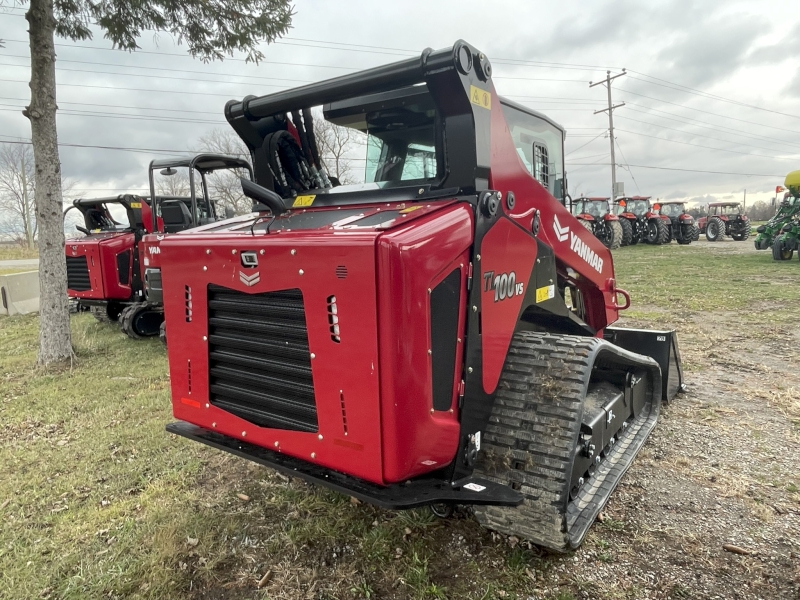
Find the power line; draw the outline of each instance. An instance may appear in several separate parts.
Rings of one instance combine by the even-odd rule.
[[[688,169],[680,168],[662,167],[642,165],[627,165],[633,167],[647,169],[662,170],[701,173],[719,174],[730,175],[735,175],[759,177],[782,178],[786,175],[785,174],[781,175],[767,174],[760,174],[736,172],[727,172],[707,170]],[[588,163],[583,166],[588,166],[595,163]],[[575,164],[582,164],[580,163],[572,163]]]
[[[690,132],[680,129],[650,122],[631,118],[629,117],[618,117],[621,118],[639,123],[655,126],[660,128],[678,132],[693,136],[705,138],[728,143],[732,143],[769,151],[774,152],[775,148],[768,148],[740,142],[718,138],[711,136]],[[636,112],[642,112],[641,110]]]
[[[610,153],[605,153],[603,157],[597,160],[590,163],[570,163],[573,165],[577,165],[578,168],[568,170],[571,175],[576,171],[581,169],[587,166],[597,166],[603,161],[607,159]]]
[[[59,100],[58,105],[94,106],[98,107],[117,108],[139,110],[149,110],[170,112],[191,113],[215,115],[220,115],[222,111],[201,111],[185,109],[171,109],[156,107],[128,106],[124,105],[99,104],[89,103],[67,102]],[[6,100],[24,102],[28,103],[31,99],[21,98],[16,98],[0,97],[0,100]]]
[[[681,104],[672,102],[638,93],[629,90],[618,88],[622,92],[649,99],[658,102],[675,106],[689,110],[741,122],[777,130],[789,133],[795,133],[800,134],[800,131],[790,130],[782,127],[778,127],[732,117],[715,112],[706,111]]]
[[[217,124],[224,125],[225,121],[204,120],[198,119],[181,119],[176,117],[160,116],[153,116],[118,113],[100,113],[89,111],[60,110],[59,114],[65,116],[91,117],[94,118],[118,118],[126,120],[132,120],[197,124]],[[15,108],[0,108],[0,111],[20,113],[24,106],[20,106]],[[0,104],[0,106],[12,106],[5,104]]]
[[[638,132],[620,129],[618,130],[623,132],[659,140],[662,141],[668,141],[673,143],[698,147],[717,151],[733,153],[743,155],[770,159],[775,160],[789,160],[796,161],[796,158],[788,157],[775,157],[742,152],[731,150],[712,147],[693,143],[674,140],[667,138],[663,138]]]
[[[626,105],[631,111],[659,118],[673,121],[724,133],[738,136],[759,141],[765,141],[772,142],[783,145],[791,145],[800,146],[800,143],[793,142],[785,140],[752,134],[748,134],[742,133],[738,130],[720,125],[714,126],[706,122],[686,117],[680,118],[675,118],[675,114],[638,104],[629,102]],[[653,114],[654,112],[661,113],[671,116],[664,117]],[[637,106],[649,110],[638,110],[632,106]]]
[[[619,151],[625,161],[625,166],[627,166],[627,169],[630,174],[633,181],[637,189],[637,191],[641,196],[641,192],[637,182],[636,181],[629,164],[624,154],[620,145],[619,144],[617,139],[614,139],[615,142]],[[622,166],[624,165],[619,165]]]
[[[218,83],[230,85],[242,85],[250,82],[244,82],[226,81],[214,79],[206,79],[175,77],[175,76],[134,73],[124,73],[109,71],[97,70],[79,69],[64,67],[57,67],[57,71],[64,72],[73,72],[133,77],[145,77],[149,79],[166,79],[176,81],[190,81],[198,83]],[[288,79],[272,78],[259,78],[264,80],[283,81],[293,83],[313,83],[309,80]],[[5,66],[21,68],[29,68],[29,65],[20,65],[0,62],[0,66]],[[266,84],[267,87],[283,87],[285,86],[272,85]],[[147,67],[134,67],[137,68],[149,68]],[[238,75],[233,77],[239,77]]]
[[[180,90],[166,90],[123,87],[83,84],[57,83],[58,87],[73,87],[86,88],[109,89],[123,91],[128,91],[154,93],[170,93],[186,95],[196,95],[222,97],[231,99],[231,94],[221,94],[209,92],[195,92]],[[28,84],[28,81],[20,80],[0,79],[0,81],[6,82]],[[280,86],[266,85],[265,87],[282,87]]]
[[[68,147],[122,151],[142,153],[178,154],[191,154],[195,152],[189,150],[181,150],[159,149],[146,148],[124,147],[80,144],[65,143],[60,142],[58,146]],[[18,141],[0,140],[0,143],[27,145],[32,145],[32,141]]]
[[[654,85],[674,90],[736,105],[763,111],[793,118],[800,119],[800,116],[789,114],[741,102],[712,94],[677,84],[641,73],[634,71],[639,74],[649,78],[664,82],[665,83],[657,83],[636,77],[632,75],[632,79],[651,85]]]
[[[606,133],[607,129],[603,129],[603,131],[594,137],[588,142],[577,148],[565,154],[565,157],[583,148]]]

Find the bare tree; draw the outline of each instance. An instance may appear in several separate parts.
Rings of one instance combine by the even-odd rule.
[[[172,175],[161,175],[156,172],[154,182],[156,190],[156,194],[160,196],[167,196],[186,197],[190,196],[190,184],[187,169],[181,169]]]
[[[339,126],[325,120],[321,114],[314,114],[314,131],[321,159],[329,171],[329,175],[337,178],[341,184],[351,184],[363,181],[363,149],[358,146],[366,146],[366,136],[355,129]]]
[[[251,213],[252,201],[243,195],[240,178],[248,176],[245,172],[240,173],[232,170],[220,170],[207,175],[207,182],[211,199],[233,210],[236,215]],[[199,138],[199,151],[235,156],[242,158],[249,158],[249,153],[245,145],[234,131],[216,128]]]
[[[0,145],[0,208],[5,214],[4,225],[5,233],[12,235],[23,245],[29,248],[33,247],[36,236],[37,228],[34,199],[35,189],[35,169],[32,146],[25,144],[7,144]]]
[[[221,59],[237,50],[246,52],[248,60],[260,60],[263,56],[258,44],[272,41],[289,31],[293,14],[289,0],[239,0],[233,5],[224,0],[204,0],[200,2],[185,0],[117,0],[113,2],[97,2],[90,0],[0,0],[0,5],[17,4],[28,7],[26,15],[31,53],[31,102],[22,113],[30,120],[36,171],[35,199],[40,251],[40,343],[38,361],[41,366],[73,359],[70,330],[62,205],[61,171],[56,120],[55,35],[76,41],[92,38],[92,27],[97,27],[116,47],[131,51],[138,49],[137,41],[144,31],[167,32],[186,44],[191,55],[206,61]]]

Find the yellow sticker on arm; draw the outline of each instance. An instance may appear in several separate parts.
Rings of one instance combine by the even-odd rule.
[[[476,105],[487,109],[491,109],[491,92],[477,87],[471,84],[470,89],[470,101]]]
[[[130,204],[131,208],[136,209],[141,209],[142,205],[141,202],[131,202]]]
[[[300,207],[308,207],[312,205],[316,196],[314,195],[301,195],[297,196],[292,206],[293,208]]]
[[[536,289],[536,303],[538,303],[554,298],[555,294],[554,285],[550,285]]]

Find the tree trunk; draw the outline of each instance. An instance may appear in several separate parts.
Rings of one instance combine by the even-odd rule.
[[[56,123],[56,94],[55,65],[53,0],[31,0],[26,17],[29,24],[31,67],[31,102],[23,114],[29,118],[31,125],[35,167],[35,211],[39,230],[40,327],[38,363],[44,366],[69,360],[73,357],[70,330],[70,319],[68,305],[60,162],[58,150]]]
[[[27,170],[28,166],[25,161],[26,158],[24,150],[21,154],[21,171],[20,171],[24,228],[25,228],[26,241],[28,248],[33,248],[34,244],[33,219],[31,213],[31,206],[27,174]]]

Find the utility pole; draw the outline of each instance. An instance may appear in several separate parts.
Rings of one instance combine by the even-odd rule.
[[[614,144],[615,144],[613,120],[613,110],[620,107],[625,106],[624,102],[614,106],[612,102],[611,86],[611,82],[615,79],[626,74],[626,70],[624,68],[621,73],[612,77],[608,70],[605,80],[589,84],[590,88],[601,84],[607,86],[608,102],[608,107],[601,110],[594,111],[594,114],[602,113],[607,111],[609,120],[609,133],[611,156],[612,189],[611,200],[613,202],[616,196],[616,175],[615,152]]]

